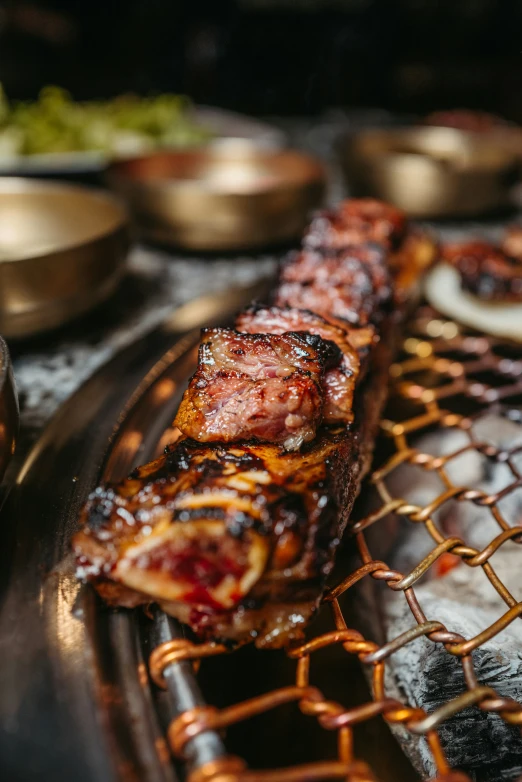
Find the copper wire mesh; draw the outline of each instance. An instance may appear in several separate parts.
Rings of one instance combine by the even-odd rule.
[[[431,310],[420,310],[405,341],[403,358],[391,368],[393,413],[380,424],[391,448],[391,456],[370,476],[380,503],[378,509],[356,523],[353,529],[361,565],[324,596],[325,607],[331,611],[332,629],[286,651],[296,662],[294,684],[220,710],[210,705],[186,712],[170,724],[167,737],[174,755],[182,760],[186,743],[204,730],[218,730],[293,700],[303,714],[314,717],[323,729],[338,732],[338,759],[269,771],[250,771],[239,757],[226,757],[192,771],[189,782],[263,782],[338,779],[363,782],[377,779],[368,765],[353,756],[353,725],[381,714],[388,723],[399,723],[413,734],[424,735],[434,758],[437,782],[464,782],[469,777],[449,767],[436,729],[445,721],[471,706],[496,714],[512,725],[522,726],[522,705],[478,683],[471,653],[522,615],[522,604],[515,599],[491,565],[491,556],[508,541],[522,543],[522,526],[515,526],[516,519],[504,518],[498,502],[522,485],[522,478],[513,457],[522,451],[522,444],[506,450],[475,439],[473,418],[491,410],[522,420],[522,359],[516,346],[461,330],[452,322],[440,320]],[[426,617],[414,591],[415,582],[450,556],[459,558],[469,568],[481,568],[506,605],[506,611],[475,637],[469,639],[449,630],[434,617]],[[386,696],[385,671],[392,655],[421,636],[443,646],[448,654],[460,659],[466,690],[430,713]],[[411,628],[382,646],[365,639],[361,633],[346,624],[338,599],[361,580],[369,578],[382,582],[390,589],[402,593],[413,615]],[[309,664],[316,650],[339,643],[348,655],[356,655],[371,671],[373,700],[350,709],[327,698],[312,683]],[[434,545],[429,553],[410,573],[400,573],[372,556],[366,532],[391,514],[397,514],[413,524],[423,524]],[[472,503],[488,510],[499,532],[481,552],[456,536],[444,536],[432,518],[437,509],[449,501]],[[496,495],[454,484],[447,472],[448,464],[464,452],[473,450],[510,467],[512,481]],[[392,495],[386,481],[404,463],[438,474],[444,490],[424,508]],[[150,659],[151,676],[160,687],[165,666],[178,660],[194,660],[228,651],[217,644],[193,644],[187,640],[177,640],[157,648]],[[440,457],[417,450],[413,442],[419,434],[435,428],[440,431],[455,428],[466,434],[468,443],[452,453]]]

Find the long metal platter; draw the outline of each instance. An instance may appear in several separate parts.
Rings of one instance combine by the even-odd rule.
[[[252,287],[200,298],[177,310],[162,326],[116,356],[87,381],[61,408],[25,461],[1,513],[2,545],[0,553],[1,604],[0,609],[0,780],[73,780],[77,782],[173,782],[177,779],[163,737],[161,715],[172,716],[178,709],[196,705],[199,697],[188,662],[169,672],[167,702],[155,703],[156,693],[149,687],[143,649],[182,632],[182,628],[159,613],[149,623],[137,612],[109,610],[100,603],[91,588],[77,584],[68,543],[77,526],[78,510],[100,477],[115,479],[122,477],[135,465],[153,456],[175,412],[188,376],[193,369],[200,326],[225,322],[250,299],[264,295],[267,282]],[[218,737],[211,734],[194,741],[193,760],[215,757],[224,752]]]

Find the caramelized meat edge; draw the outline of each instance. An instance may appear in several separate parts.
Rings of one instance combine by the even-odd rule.
[[[443,259],[456,268],[460,275],[462,289],[486,301],[511,302],[522,301],[522,228],[513,225],[507,232],[501,245],[496,246],[489,242],[483,241],[449,244],[443,249]]]
[[[337,208],[320,212],[316,215],[305,233],[303,243],[305,247],[317,249],[330,248],[340,248],[352,245],[358,245],[374,242],[383,246],[388,250],[395,250],[404,238],[407,226],[406,216],[400,209],[372,198],[361,198],[344,201]]]
[[[329,322],[309,310],[299,310],[294,308],[268,307],[261,305],[254,305],[239,315],[236,321],[238,331],[252,333],[262,332],[273,334],[282,334],[288,331],[300,330],[315,334],[336,344],[342,355],[342,359],[338,367],[327,369],[323,382],[324,400],[323,414],[325,423],[330,424],[352,423],[353,419],[353,398],[356,381],[361,371],[361,356],[349,340],[348,329]]]
[[[253,440],[277,443],[289,450],[296,450],[304,443],[312,440],[322,419],[324,402],[323,381],[326,368],[340,363],[342,356],[336,344],[306,331],[277,334],[241,334],[230,329],[212,329],[204,331],[199,353],[198,367],[184,396],[174,423],[186,435],[200,442]]]
[[[387,263],[387,253],[380,245],[373,244],[354,247],[347,247],[335,252],[328,251],[327,253],[305,250],[295,256],[282,268],[281,281],[275,300],[276,305],[308,309],[324,317],[333,317],[345,320],[348,324],[365,326],[383,317],[392,298],[392,282]]]

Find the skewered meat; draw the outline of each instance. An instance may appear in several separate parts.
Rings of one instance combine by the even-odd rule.
[[[253,439],[282,444],[287,450],[294,450],[313,438],[323,415],[324,395],[322,385],[325,367],[341,363],[341,353],[335,344],[305,331],[284,333],[280,335],[258,334],[241,334],[229,329],[208,329],[203,331],[203,340],[200,346],[198,368],[185,393],[174,423],[184,434],[201,442],[227,442]]]
[[[297,636],[316,609],[362,478],[368,469],[380,413],[386,394],[386,379],[401,312],[385,313],[379,297],[372,270],[355,276],[342,293],[356,320],[370,325],[353,329],[326,303],[323,313],[306,312],[306,302],[296,294],[295,309],[256,308],[240,315],[237,325],[249,333],[219,329],[205,330],[198,368],[175,422],[185,433],[199,439],[182,439],[160,459],[135,471],[127,481],[95,490],[82,513],[82,528],[73,541],[80,577],[91,579],[102,596],[112,604],[132,606],[153,600],[204,637],[239,641],[254,638],[258,646],[278,646]],[[416,276],[411,269],[404,278],[400,258],[424,269],[431,244],[419,237],[401,254],[409,234],[394,256],[394,273],[410,287]],[[355,254],[357,270],[384,256],[367,247]],[[333,395],[327,379],[336,369],[349,402]],[[327,299],[328,287],[319,262],[312,265],[322,285],[316,289]],[[307,441],[311,431],[315,439],[304,443],[301,451],[287,451],[289,437]],[[370,289],[368,300],[355,287],[367,278]],[[328,423],[342,418],[341,426],[318,426],[324,413]],[[278,443],[262,444],[247,438],[272,439]],[[297,413],[300,420],[295,427],[286,420]],[[307,286],[284,281],[275,299],[286,285]],[[355,413],[347,427],[348,407]],[[295,409],[289,409],[289,400],[297,400]],[[406,287],[395,300],[406,298]],[[349,215],[352,208],[340,207]]]
[[[372,198],[348,199],[335,209],[322,211],[313,219],[304,236],[304,245],[309,248],[319,249],[326,248],[341,248],[364,244],[368,242],[376,242],[388,249],[395,249],[403,239],[406,229],[406,218],[404,213],[395,207]]]
[[[314,575],[317,563],[319,571],[327,559],[326,552],[315,549],[315,537],[331,527],[333,507],[323,484],[326,476],[324,460],[332,450],[333,442],[327,440],[321,449],[299,456],[300,471],[295,471],[296,457],[270,445],[204,445],[188,440],[169,448],[165,456],[135,471],[128,479],[112,489],[94,492],[84,512],[92,547],[101,540],[103,548],[97,561],[98,573],[111,572],[124,583],[147,594],[158,594],[161,587],[162,599],[183,601],[201,608],[227,609],[237,604],[268,567],[267,573],[300,565],[301,574]],[[227,541],[228,551],[214,546],[218,535]],[[133,543],[129,546],[129,524]],[[227,560],[234,563],[231,570]]]
[[[387,263],[387,253],[379,244],[367,244],[362,246],[348,247],[336,251],[322,252],[303,250],[283,268],[281,277],[284,281],[311,284],[320,287],[332,286],[337,287],[344,286],[352,288],[361,287],[369,289],[378,302],[387,302],[391,297],[392,284]]]
[[[507,234],[501,247],[497,247],[487,241],[478,241],[449,245],[444,248],[443,258],[457,269],[460,275],[462,289],[486,301],[518,302],[522,300],[522,230],[514,226]]]
[[[386,251],[377,245],[364,245],[360,247],[350,247],[335,253],[324,254],[309,250],[305,250],[284,267],[282,274],[282,283],[277,294],[276,303],[281,306],[304,307],[325,316],[333,316],[354,324],[367,325],[371,320],[382,316],[385,303],[391,300],[392,290],[391,279],[386,263]]]
[[[370,317],[374,310],[371,283],[369,276],[360,275],[361,287],[355,292],[349,285],[336,287],[330,286],[317,286],[313,284],[302,284],[298,282],[283,282],[279,289],[275,298],[275,303],[280,306],[285,306],[310,309],[325,317],[329,315],[353,325],[368,325]]]
[[[253,306],[239,315],[236,321],[236,326],[239,331],[253,333],[283,334],[288,331],[304,330],[336,343],[342,354],[342,360],[339,366],[327,370],[323,381],[324,399],[323,415],[326,423],[348,423],[353,421],[353,396],[356,380],[360,372],[361,364],[358,352],[349,341],[348,334],[346,330],[325,320],[311,311],[277,307]]]
[[[303,250],[291,259],[284,267],[282,271],[282,279],[289,282],[312,283],[318,286],[332,285],[337,287],[341,285],[352,286],[359,284],[365,285],[365,279],[369,276],[372,291],[379,301],[388,301],[391,294],[391,281],[387,263],[387,253],[384,248],[377,244],[366,244],[359,246],[350,246],[334,251],[320,252],[313,250]]]
[[[80,577],[92,579],[107,602],[130,606],[157,600],[164,609],[189,624],[203,636],[243,640],[254,637],[259,645],[278,646],[299,631],[314,612],[364,472],[369,468],[372,442],[386,390],[383,374],[386,359],[383,355],[381,368],[369,378],[356,435],[347,438],[345,429],[325,430],[300,452],[284,452],[275,445],[201,444],[186,440],[168,448],[165,456],[134,471],[128,479],[116,485],[95,490],[82,513],[82,529],[73,540]]]

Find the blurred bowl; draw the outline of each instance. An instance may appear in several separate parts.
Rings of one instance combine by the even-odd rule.
[[[125,210],[113,196],[78,186],[19,178],[0,178],[0,332],[9,337],[22,337],[59,326],[105,299],[115,288],[122,274],[125,257],[129,246],[128,219]]]
[[[311,157],[292,151],[268,151],[248,142],[231,140],[214,148],[174,152],[161,152],[113,163],[108,170],[108,182],[126,201],[142,235],[150,240],[202,251],[235,250],[254,248],[287,241],[301,234],[309,211],[320,204],[325,191],[325,173],[322,166]]]
[[[492,139],[463,131],[442,127],[416,127],[384,130],[370,130],[342,138],[339,144],[339,155],[348,187],[353,195],[378,197],[403,209],[412,217],[427,218],[479,215],[507,206],[510,198],[510,188],[517,178],[517,157]]]
[[[3,477],[6,469],[14,453],[17,439],[19,422],[19,414],[18,401],[9,352],[6,342],[0,336],[0,481]]]

